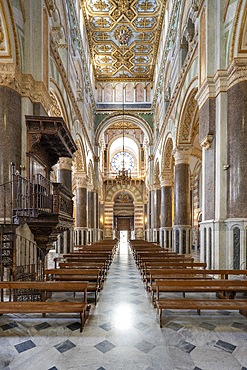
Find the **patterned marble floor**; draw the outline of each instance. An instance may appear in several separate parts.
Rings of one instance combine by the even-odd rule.
[[[204,312],[199,316],[193,311],[168,311],[163,318],[164,322],[162,330],[159,328],[158,319],[155,311],[151,304],[149,295],[146,291],[127,245],[123,244],[118,251],[110,269],[108,276],[96,307],[92,306],[89,318],[82,333],[80,333],[78,318],[61,315],[47,316],[46,320],[37,315],[5,315],[0,318],[0,369],[19,370],[78,370],[82,369],[93,370],[160,370],[247,370],[247,320],[237,312]],[[73,299],[72,295],[68,293],[65,297],[61,295],[60,299]],[[75,299],[80,299],[79,293]]]

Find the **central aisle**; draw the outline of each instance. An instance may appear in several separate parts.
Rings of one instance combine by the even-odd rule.
[[[151,305],[150,298],[146,292],[133,258],[127,244],[121,243],[110,269],[103,291],[100,294],[99,302],[95,309],[94,306],[89,321],[86,325],[84,334],[93,347],[88,354],[88,369],[104,369],[108,370],[125,369],[141,370],[148,369],[165,369],[170,370],[176,368],[168,355],[166,348],[166,343],[158,324],[158,320],[156,321],[156,312]],[[92,359],[96,359],[93,367]],[[84,351],[84,361],[85,359],[85,348]],[[101,367],[97,367],[100,363]]]

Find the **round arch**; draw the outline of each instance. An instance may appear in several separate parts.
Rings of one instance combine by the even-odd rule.
[[[143,118],[135,116],[135,115],[128,114],[124,114],[124,117],[122,113],[123,112],[119,113],[115,113],[108,116],[103,120],[97,128],[95,134],[95,140],[97,145],[98,145],[103,134],[107,129],[110,126],[119,122],[119,120],[124,120],[139,127],[144,133],[144,134],[147,138],[148,144],[152,144],[152,131],[149,125]]]
[[[134,202],[143,202],[143,198],[142,194],[138,188],[133,185],[129,185],[123,188],[120,184],[117,184],[113,186],[106,192],[105,197],[105,202],[114,202],[115,195],[123,191],[123,189],[127,192],[128,192],[133,195]]]

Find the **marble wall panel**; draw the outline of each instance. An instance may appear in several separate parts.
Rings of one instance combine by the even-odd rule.
[[[209,150],[205,150],[205,158],[204,169],[205,173],[204,177],[204,220],[209,220],[214,219],[215,215],[215,157],[214,142],[213,142],[211,147]]]
[[[209,98],[202,107],[199,112],[199,141],[201,142],[207,135],[216,133],[215,132],[215,121],[216,107],[216,103],[214,98]]]
[[[227,114],[228,146],[228,165],[230,166],[227,172],[227,213],[229,218],[234,218],[236,217],[247,218],[247,188],[246,184],[247,172],[247,114],[247,81],[234,85],[228,92],[228,110]]]

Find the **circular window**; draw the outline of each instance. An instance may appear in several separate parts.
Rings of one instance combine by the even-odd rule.
[[[123,159],[124,161],[124,168],[127,170],[132,170],[134,167],[134,159],[130,153],[124,152],[122,151],[118,153],[114,155],[114,156],[112,159],[111,165],[114,170],[117,171],[122,170],[123,166]]]

